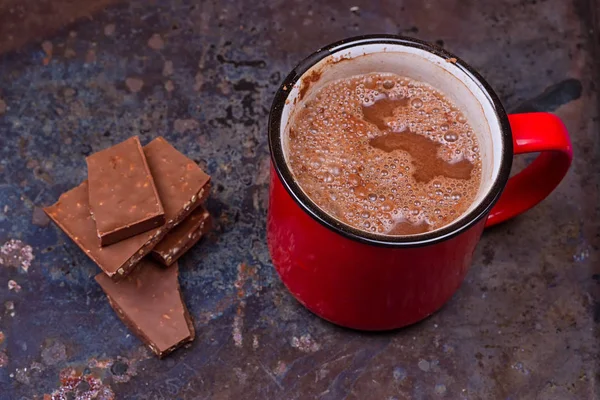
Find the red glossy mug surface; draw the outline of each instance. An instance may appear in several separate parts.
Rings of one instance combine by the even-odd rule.
[[[527,210],[546,197],[560,182],[571,164],[572,152],[568,132],[556,116],[545,113],[506,115],[495,93],[476,72],[453,55],[418,40],[380,35],[356,38],[336,43],[318,51],[300,64],[286,79],[275,97],[269,123],[269,138],[272,162],[267,230],[269,248],[273,263],[285,285],[298,301],[320,317],[340,325],[361,330],[388,330],[412,324],[430,315],[448,301],[461,284],[472,261],[472,255],[485,227],[501,222]],[[338,51],[375,43],[411,47],[426,51],[437,57],[457,60],[457,67],[462,69],[482,88],[494,109],[502,138],[502,157],[497,177],[479,205],[466,216],[435,232],[402,238],[383,238],[359,232],[334,220],[323,212],[299,189],[286,165],[281,143],[283,110],[292,87],[302,84],[301,77],[321,60]],[[509,179],[513,154],[541,152],[537,159],[520,173]]]

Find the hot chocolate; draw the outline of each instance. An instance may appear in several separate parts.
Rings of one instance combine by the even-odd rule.
[[[288,126],[286,148],[288,161],[295,178],[304,192],[322,209],[340,221],[363,231],[391,235],[412,235],[437,229],[450,223],[462,215],[475,199],[481,181],[481,164],[477,137],[462,112],[442,93],[425,83],[392,74],[377,73],[357,76],[332,82],[319,89],[296,112]]]

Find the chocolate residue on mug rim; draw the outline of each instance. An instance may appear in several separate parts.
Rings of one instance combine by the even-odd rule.
[[[306,94],[312,84],[316,82],[321,78],[322,72],[320,71],[313,70],[306,76],[302,78],[301,89],[300,87],[299,95],[299,99],[302,100]]]

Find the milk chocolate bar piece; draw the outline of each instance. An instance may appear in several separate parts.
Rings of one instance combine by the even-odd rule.
[[[173,226],[174,222],[180,222],[205,200],[209,193],[210,187],[210,176],[203,172],[201,168],[193,161],[185,156],[168,143],[163,137],[157,137],[143,148],[151,172],[154,178],[165,212],[169,229]]]
[[[88,199],[88,185],[86,181],[79,186],[62,195],[57,203],[44,209],[51,219],[111,278],[118,280],[130,273],[142,257],[149,253],[156,244],[165,236],[167,232],[188,216],[208,196],[210,187],[209,183],[210,179],[196,164],[172,147],[163,138],[158,138],[143,148],[156,184],[159,195],[162,200],[167,220],[165,226],[154,229],[105,247],[99,247],[95,224],[90,214]]]
[[[106,246],[150,230],[165,223],[164,210],[151,174],[138,137],[132,137],[127,140],[114,146],[98,152],[87,157],[89,201],[91,213],[95,221],[97,233],[101,246]]]
[[[141,340],[159,357],[163,357],[182,345],[193,341],[195,334],[194,326],[181,294],[178,279],[178,264],[174,265],[170,268],[163,268],[151,259],[145,258],[140,263],[140,267],[127,277],[119,282],[115,282],[101,272],[94,278],[100,285],[107,296],[110,304],[118,316],[131,331]]]
[[[212,227],[212,219],[210,215],[201,205],[182,222],[168,233],[153,249],[151,255],[157,260],[165,266],[169,266],[173,263],[202,238]]]

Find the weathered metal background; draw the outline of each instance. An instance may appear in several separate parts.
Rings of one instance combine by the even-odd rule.
[[[356,1],[351,3],[304,0],[252,2],[133,1],[117,5],[66,26],[61,25],[92,10],[69,9],[73,16],[51,19],[52,8],[26,8],[36,1],[3,2],[1,10],[35,22],[12,25],[3,32],[34,37],[52,34],[0,56],[0,246],[0,379],[0,399],[30,399],[53,393],[67,398],[138,399],[435,399],[599,399],[600,243],[600,182],[598,2],[582,0],[438,1]],[[342,329],[316,318],[292,299],[278,280],[269,260],[265,239],[268,163],[266,128],[269,105],[278,84],[294,64],[320,46],[344,37],[373,32],[400,33],[439,43],[477,67],[500,94],[509,110],[556,110],[572,133],[576,162],[559,189],[533,211],[485,233],[466,281],[448,305],[424,322],[393,333],[367,334]],[[214,233],[182,259],[181,284],[199,334],[192,346],[160,361],[150,355],[116,318],[93,277],[98,269],[37,208],[54,202],[62,192],[78,184],[86,175],[84,156],[137,133],[145,142],[161,134],[211,173],[215,187],[208,206],[218,222]],[[15,41],[2,34],[0,49],[15,48]],[[4,14],[0,21],[15,21]]]

